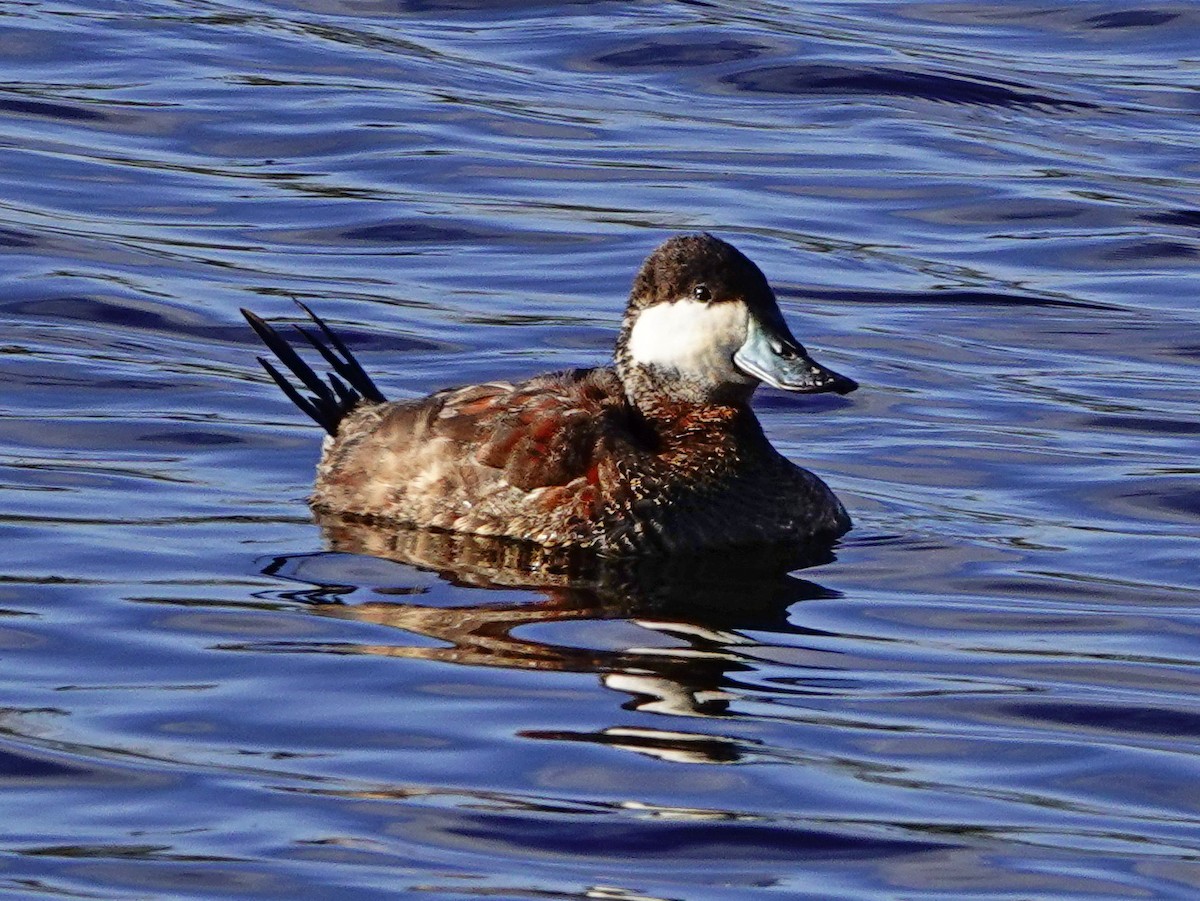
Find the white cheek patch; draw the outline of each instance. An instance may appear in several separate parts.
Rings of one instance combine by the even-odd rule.
[[[682,299],[671,303],[654,305],[640,313],[630,333],[628,348],[631,359],[637,363],[678,370],[680,374],[712,381],[745,380],[733,365],[732,356],[747,339],[749,311],[742,301],[707,304],[688,299]]]

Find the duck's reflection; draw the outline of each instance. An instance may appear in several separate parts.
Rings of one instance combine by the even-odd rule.
[[[353,652],[497,667],[595,673],[606,686],[630,696],[623,708],[686,717],[721,717],[729,707],[728,674],[755,666],[747,653],[756,643],[742,633],[749,631],[804,633],[787,619],[788,608],[805,600],[836,596],[815,583],[790,575],[793,570],[833,559],[828,548],[774,549],[679,560],[608,561],[580,555],[551,554],[532,546],[463,535],[378,528],[364,523],[326,517],[319,520],[332,553],[275,558],[265,571],[312,587],[286,593],[290,599],[307,602],[322,615],[384,625],[439,641],[353,646]],[[529,732],[527,737],[600,743],[674,760],[715,763],[737,761],[743,754],[736,744],[719,736],[640,728],[614,727],[593,733]],[[613,628],[589,646],[554,644],[527,627],[574,621],[624,621],[628,630]],[[452,594],[436,591],[439,582],[485,591]]]

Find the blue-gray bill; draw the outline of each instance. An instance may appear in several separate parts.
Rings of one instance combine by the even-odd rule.
[[[802,393],[832,392],[844,395],[857,389],[858,385],[854,380],[839,374],[815,362],[801,345],[784,328],[763,322],[751,315],[746,340],[733,357],[733,362],[742,372],[781,390]]]

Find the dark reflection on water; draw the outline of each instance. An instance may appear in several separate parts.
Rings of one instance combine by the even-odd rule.
[[[73,1],[0,5],[0,823],[0,893],[6,897],[519,898],[1186,898],[1200,894],[1200,695],[1197,236],[1196,6],[1178,3],[629,4],[362,0],[116,4]],[[865,387],[847,399],[758,396],[763,425],[782,452],[825,477],[851,509],[857,528],[826,556],[588,568],[515,549],[312,522],[305,504],[321,437],[260,373],[242,305],[287,323],[297,299],[317,302],[392,397],[605,360],[635,266],[668,232],[706,229],[734,241],[765,269],[800,340]]]
[[[1126,10],[1092,16],[1085,20],[1087,24],[1097,29],[1118,29],[1151,27],[1168,23],[1177,17],[1176,14],[1164,11],[1152,10]]]
[[[886,67],[860,68],[826,65],[790,65],[747,70],[724,79],[737,90],[771,94],[806,95],[865,95],[873,97],[897,96],[948,103],[1000,106],[1044,106],[1064,109],[1093,107],[1089,103],[1054,97],[1032,91],[1022,85],[997,83],[951,73],[911,71]]]
[[[624,708],[714,717],[726,712],[727,700],[722,691],[727,674],[752,665],[737,654],[743,630],[792,630],[786,613],[792,605],[812,599],[837,597],[836,593],[790,575],[792,569],[833,559],[827,548],[796,548],[691,559],[608,560],[584,555],[552,555],[531,545],[427,531],[386,529],[327,516],[321,521],[328,543],[339,554],[276,558],[264,572],[313,586],[279,596],[311,604],[322,615],[391,627],[444,643],[339,646],[338,652],[414,658],[461,664],[596,674],[606,686],[635,696]],[[740,758],[736,741],[657,730],[606,730],[593,734],[523,730],[521,736],[577,741],[592,740],[693,762],[731,762]],[[639,646],[598,648],[563,645],[537,638],[539,625],[624,620],[657,634],[648,649],[640,647],[649,637],[638,630]],[[412,567],[437,571],[447,583],[475,588],[520,588],[538,592],[542,599],[501,602],[484,592],[473,604],[420,603],[428,592],[427,577],[414,578]],[[373,554],[374,565],[360,557],[341,557],[345,554]],[[379,557],[400,565],[388,568]],[[298,650],[293,644],[276,650]]]
[[[101,113],[93,110],[44,101],[28,100],[6,99],[0,101],[0,110],[18,115],[41,116],[66,120],[103,120],[108,118]]]
[[[668,70],[686,67],[719,64],[754,59],[771,49],[770,45],[746,41],[726,39],[714,39],[710,36],[702,33],[690,40],[681,40],[670,35],[659,35],[653,40],[620,50],[604,53],[595,57],[592,61],[596,66],[618,69],[625,68],[644,68]]]

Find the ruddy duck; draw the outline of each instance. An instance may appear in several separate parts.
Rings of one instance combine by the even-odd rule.
[[[549,548],[578,549],[609,555],[679,553],[836,538],[852,526],[844,507],[821,479],[784,458],[768,441],[748,402],[760,383],[799,393],[854,391],[857,383],[814,362],[788,329],[773,292],[759,268],[732,245],[706,234],[672,237],[649,256],[635,278],[617,342],[613,367],[567,370],[518,383],[496,382],[449,389],[419,400],[388,402],[339,338],[305,306],[318,331],[296,327],[333,370],[324,381],[271,326],[250,311],[242,311],[254,330],[309,394],[305,395],[267,359],[258,360],[293,402],[328,432],[311,502],[315,511],[372,522],[523,540]]]

